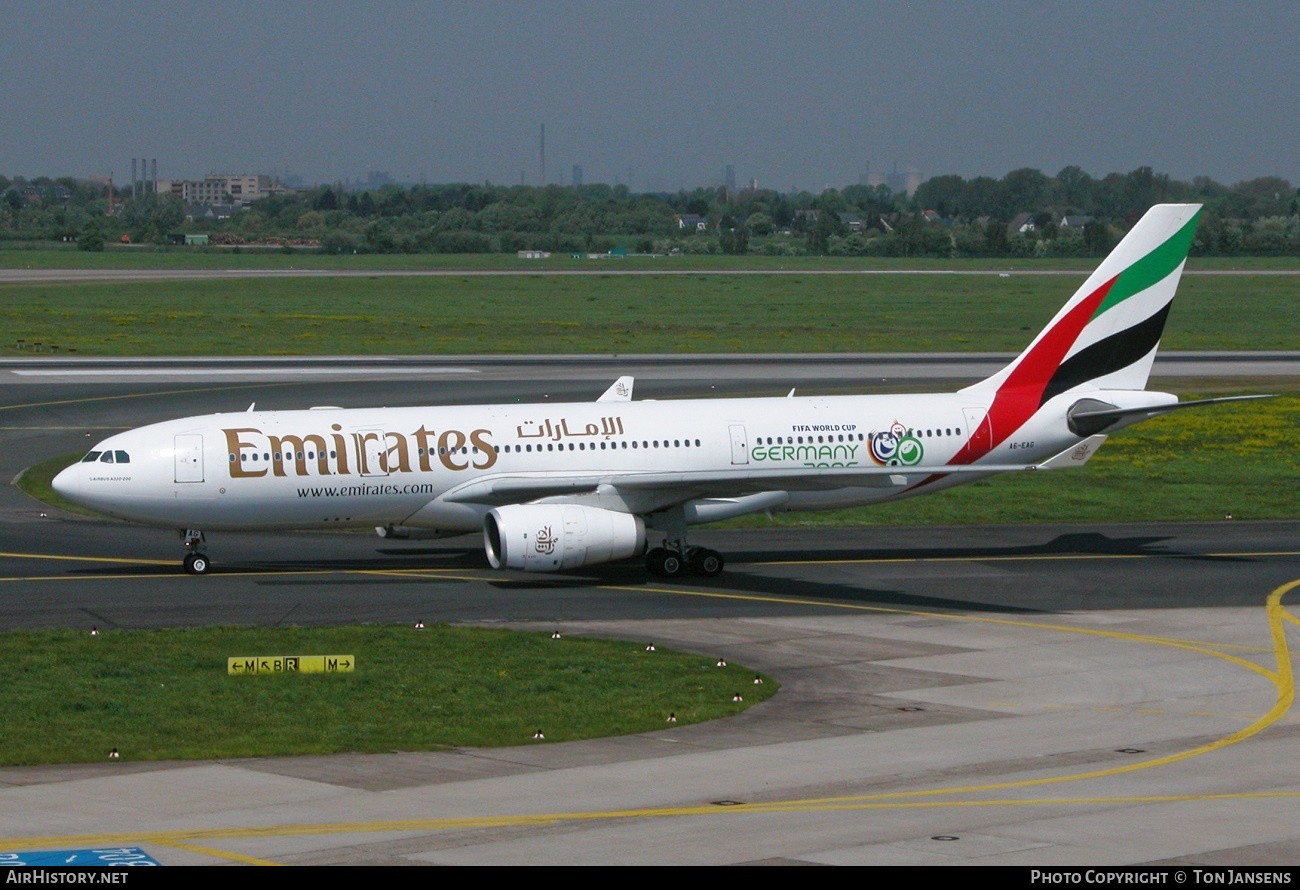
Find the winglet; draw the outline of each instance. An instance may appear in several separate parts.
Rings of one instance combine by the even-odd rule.
[[[1078,467],[1088,462],[1106,440],[1107,435],[1091,435],[1076,445],[1071,446],[1065,450],[1034,467],[1034,469],[1048,470]]]
[[[634,376],[621,376],[598,398],[596,402],[631,402],[634,383]]]

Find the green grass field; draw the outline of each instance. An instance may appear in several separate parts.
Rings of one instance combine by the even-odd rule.
[[[1083,275],[948,276],[718,275],[703,273],[686,276],[487,276],[341,278],[0,285],[0,317],[11,341],[0,345],[11,356],[33,355],[33,347],[86,356],[216,355],[765,353],[936,351],[1008,351],[1021,349],[1081,284]],[[1164,349],[1287,349],[1299,347],[1300,275],[1186,276],[1165,330]]]
[[[225,628],[89,633],[63,630],[0,634],[0,675],[4,675],[6,718],[0,722],[0,765],[102,761],[114,747],[124,760],[194,759],[532,744],[539,728],[546,743],[659,730],[673,713],[681,725],[735,714],[777,692],[775,681],[754,685],[755,672],[735,664],[718,669],[713,659],[645,648],[647,641],[608,641],[478,628],[369,626],[328,628]],[[357,659],[354,673],[227,676],[228,656],[352,654]]]
[[[276,248],[240,248],[165,246],[110,246],[101,253],[75,250],[75,245],[52,242],[0,241],[0,268],[65,269],[413,269],[515,270],[526,269],[589,270],[603,268],[647,270],[663,269],[701,271],[724,269],[778,270],[823,269],[939,270],[944,269],[1015,271],[1092,270],[1100,258],[1036,258],[956,259],[921,257],[847,257],[728,255],[629,256],[594,259],[557,253],[546,259],[521,260],[512,254],[376,254],[330,255],[303,249],[288,253]],[[1188,270],[1300,270],[1300,257],[1191,257]]]

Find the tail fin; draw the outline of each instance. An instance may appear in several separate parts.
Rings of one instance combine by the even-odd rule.
[[[995,404],[1013,402],[1031,414],[1052,397],[1079,387],[1126,390],[1144,390],[1170,306],[1174,297],[1199,216],[1200,205],[1157,204],[1147,212],[1024,352],[1002,371],[962,392],[996,393]]]

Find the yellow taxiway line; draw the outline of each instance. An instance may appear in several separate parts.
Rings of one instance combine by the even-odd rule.
[[[1190,749],[1137,762],[1057,776],[931,789],[745,803],[721,807],[716,804],[598,811],[328,823],[147,832],[120,832],[89,835],[11,838],[0,839],[0,849],[23,849],[115,843],[154,843],[247,863],[272,864],[240,854],[195,844],[220,840],[354,833],[423,832],[495,827],[541,826],[566,822],[683,816],[932,808],[1007,807],[1153,803],[1187,801],[1289,799],[1300,798],[1300,792],[1252,792],[1213,794],[1076,797],[953,799],[1111,777],[1172,764],[1217,751],[1255,736],[1285,715],[1295,702],[1295,679],[1284,627],[1287,622],[1300,624],[1281,604],[1285,595],[1300,586],[1299,578],[1273,590],[1265,601],[1274,665],[1273,670],[1215,649],[1208,643],[1031,621],[827,602],[820,604],[835,608],[904,614],[1077,634],[1172,647],[1224,660],[1268,679],[1275,689],[1275,702],[1268,712],[1238,731]],[[808,604],[807,600],[779,597],[724,594],[657,588],[607,586],[602,589]]]

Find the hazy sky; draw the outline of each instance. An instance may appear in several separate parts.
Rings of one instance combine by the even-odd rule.
[[[1074,163],[1096,176],[1146,165],[1183,180],[1204,173],[1226,184],[1268,174],[1300,182],[1300,1],[1238,2],[817,2],[345,2],[334,0],[303,2],[76,2],[0,0],[0,175],[129,176],[131,157],[156,157],[162,178],[197,178],[206,173],[291,172],[313,182],[362,177],[381,169],[405,181],[539,181],[539,124],[546,123],[546,180],[568,184],[572,165],[582,165],[586,181],[623,182],[640,191],[719,183],[729,162],[739,180],[782,189],[848,185],[868,170],[915,167],[923,174],[1000,175],[1022,166],[1053,173]]]

